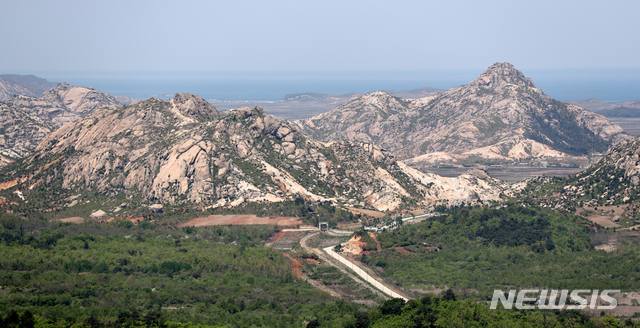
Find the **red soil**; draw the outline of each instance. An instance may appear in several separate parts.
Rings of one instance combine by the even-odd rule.
[[[402,247],[396,247],[396,250],[400,253],[405,255],[410,254],[415,254],[406,250]]]
[[[382,250],[380,242],[378,241],[376,236],[375,233],[369,232],[368,231],[369,236],[376,242],[377,247],[377,251],[381,251]]]
[[[178,227],[192,226],[195,227],[215,225],[252,225],[259,224],[285,226],[298,226],[303,223],[298,217],[280,217],[276,218],[258,217],[254,215],[210,215],[206,217],[200,217],[180,225]]]
[[[273,238],[272,243],[274,243],[278,241],[286,232],[287,231],[280,231],[280,232],[276,234]]]
[[[299,279],[301,279],[302,278],[300,270],[300,266],[304,266],[299,261],[293,258],[288,254],[284,254],[284,256],[290,259],[291,261],[292,270],[295,276]]]

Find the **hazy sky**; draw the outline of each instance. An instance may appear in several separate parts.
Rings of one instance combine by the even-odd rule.
[[[359,70],[468,69],[485,68],[494,62],[509,62],[520,68],[579,68],[640,67],[640,1],[545,1],[450,1],[351,1],[347,0],[239,1],[105,1],[7,0],[0,3],[0,72],[39,70]]]

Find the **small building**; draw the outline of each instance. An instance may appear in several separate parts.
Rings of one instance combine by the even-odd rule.
[[[329,223],[327,222],[319,222],[319,223],[318,227],[320,231],[328,231],[329,229]]]

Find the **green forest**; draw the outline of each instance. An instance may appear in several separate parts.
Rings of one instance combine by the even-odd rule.
[[[397,230],[380,234],[378,238],[384,250],[361,256],[361,261],[380,271],[379,275],[403,287],[420,286],[430,288],[453,288],[459,292],[461,298],[482,301],[490,300],[494,289],[521,288],[579,288],[635,290],[640,289],[640,247],[635,243],[624,243],[611,253],[595,250],[591,238],[596,232],[589,222],[575,215],[534,208],[512,206],[504,208],[456,208],[451,214],[403,227]],[[408,254],[399,253],[398,247],[402,247]]]
[[[195,325],[238,327],[304,327],[306,323],[314,320],[324,327],[341,327],[351,318],[359,305],[335,299],[292,276],[290,261],[279,252],[260,245],[276,231],[272,226],[228,226],[205,229],[192,228],[159,230],[147,225],[131,226],[122,222],[105,224],[94,223],[72,224],[31,219],[27,221],[4,213],[0,218],[0,308],[1,326],[28,326],[31,321],[39,327],[164,327],[166,323],[191,323]]]
[[[406,302],[401,299],[389,299],[379,306],[366,312],[362,311],[355,314],[353,318],[347,323],[346,327],[398,328],[421,327],[539,327],[638,327],[640,324],[634,322],[629,318],[621,321],[609,315],[603,314],[599,316],[591,317],[581,312],[574,310],[567,311],[535,310],[510,311],[504,310],[490,310],[487,305],[467,300],[459,300],[453,291],[449,289],[440,296],[428,295]]]
[[[440,296],[416,293],[414,300],[391,299],[373,307],[332,297],[293,275],[290,260],[277,250],[262,246],[277,230],[272,226],[221,226],[181,229],[158,222],[145,221],[136,226],[127,221],[72,224],[34,218],[28,219],[0,213],[0,327],[391,327],[599,327],[632,326],[630,319],[619,320],[604,314],[593,316],[574,311],[526,310],[490,310],[487,303],[494,289],[530,287],[575,289],[579,288],[637,290],[640,286],[640,247],[631,241],[611,253],[595,250],[593,244],[594,226],[580,217],[539,208],[510,206],[501,208],[453,208],[446,214],[415,224],[406,224],[394,231],[387,231],[377,235],[383,250],[377,253],[373,239],[363,232],[355,232],[371,246],[361,260],[378,271],[379,275],[406,288],[416,286],[449,289]],[[310,278],[329,284],[346,279],[332,266],[319,266],[310,273]],[[325,211],[335,216],[345,213],[322,205],[312,209],[316,213]],[[308,204],[293,202],[299,208]]]

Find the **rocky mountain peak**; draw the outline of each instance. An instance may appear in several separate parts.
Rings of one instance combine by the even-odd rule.
[[[382,91],[374,91],[364,95],[359,99],[363,104],[367,104],[382,108],[383,107],[387,107],[392,104],[395,107],[401,107],[405,106],[400,102],[402,102],[400,98],[393,96],[386,92]]]
[[[342,140],[372,143],[388,150],[401,160],[413,158],[412,163],[424,163],[428,166],[444,163],[460,164],[471,158],[481,158],[487,161],[501,161],[508,162],[546,158],[569,160],[584,163],[588,154],[604,152],[611,146],[631,138],[619,127],[600,115],[554,100],[536,87],[531,80],[509,63],[495,63],[471,83],[416,101],[404,100],[379,91],[370,93],[339,106],[332,110],[297,123],[301,130],[315,138],[326,142]]]
[[[389,94],[383,91],[374,91],[363,95],[362,99],[372,99],[380,97],[387,98],[391,98],[393,97]]]
[[[527,77],[525,77],[523,73],[515,68],[511,63],[500,63],[496,62],[485,70],[474,82],[479,86],[489,88],[494,88],[503,83],[514,84],[524,87],[530,87],[535,88],[535,85],[531,79]]]
[[[60,83],[40,96],[33,97],[23,93],[14,96],[0,104],[0,161],[0,167],[5,162],[10,162],[24,157],[31,153],[46,136],[59,127],[78,118],[87,116],[93,111],[100,108],[117,108],[122,105],[109,95],[92,88],[79,87],[64,83]],[[27,82],[38,85],[47,84],[46,80],[38,81],[30,81],[38,78],[27,76],[9,76],[16,79],[21,78]],[[3,87],[0,80],[0,90]]]
[[[192,95],[188,93],[181,93],[183,94],[176,93],[172,101],[175,107],[181,114],[191,118],[193,118],[205,121],[211,120],[218,117],[217,109],[212,105],[197,95]]]

